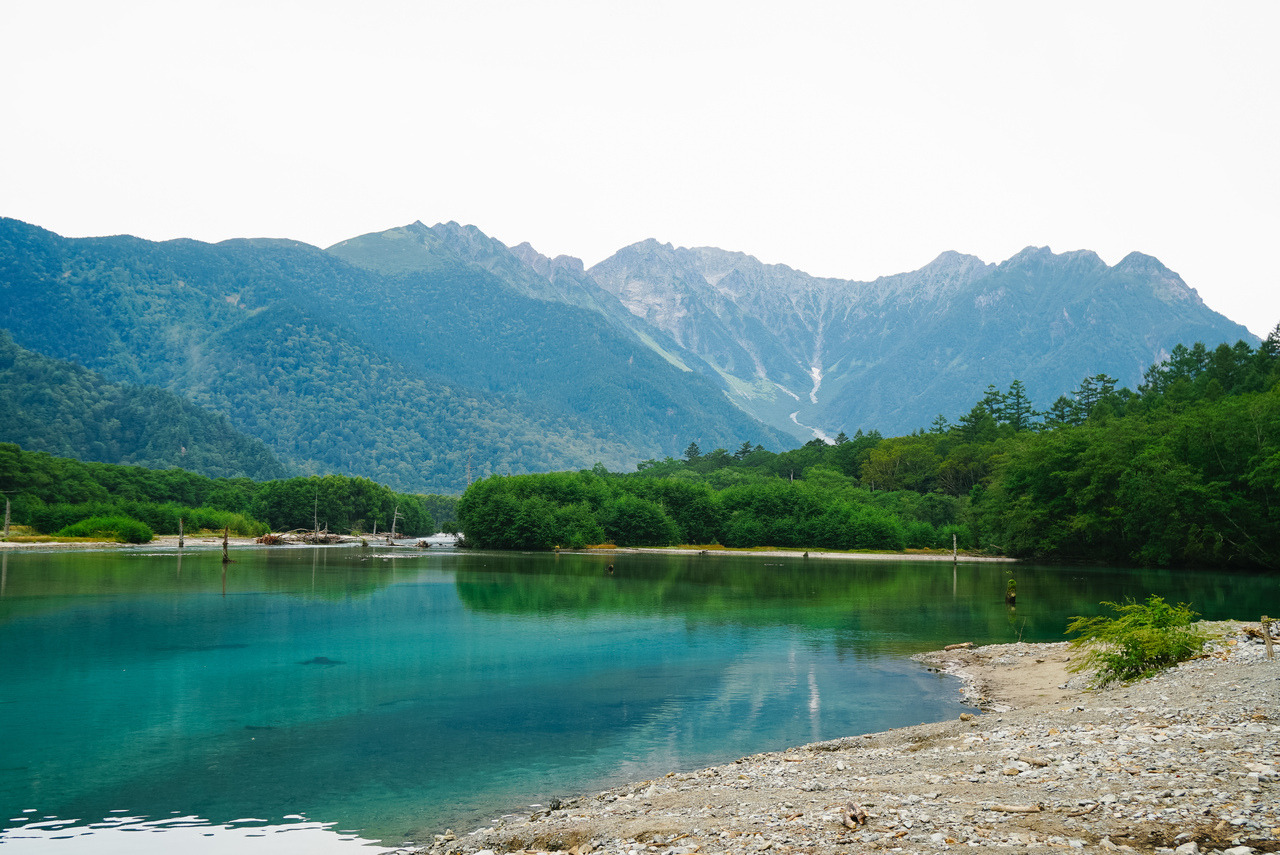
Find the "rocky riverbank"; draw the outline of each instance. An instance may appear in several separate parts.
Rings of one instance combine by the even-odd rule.
[[[1238,623],[1209,624],[1218,637],[1205,656],[1138,683],[1090,691],[1084,678],[1067,671],[1071,649],[1065,644],[1011,644],[925,654],[921,662],[960,677],[959,687],[981,712],[955,720],[819,743],[554,803],[530,816],[503,816],[494,826],[459,836],[447,831],[422,851],[434,855],[518,851],[684,855],[688,853],[858,853],[872,851],[927,853],[980,850],[1038,853],[1067,852],[1247,853],[1280,851],[1280,659],[1266,660],[1262,642],[1248,639]]]

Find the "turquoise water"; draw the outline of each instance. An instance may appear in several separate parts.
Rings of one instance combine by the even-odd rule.
[[[1275,577],[990,565],[682,556],[555,556],[327,548],[239,550],[225,575],[217,551],[6,554],[0,576],[0,844],[43,851],[150,841],[206,851],[240,851],[254,839],[280,853],[286,840],[313,852],[426,839],[448,826],[462,832],[504,813],[625,780],[643,779],[797,744],[957,715],[956,685],[909,662],[906,655],[956,641],[1058,640],[1069,615],[1097,612],[1097,602],[1155,593],[1192,602],[1210,619],[1280,613]],[[1002,604],[1005,578],[1018,577],[1018,609]]]

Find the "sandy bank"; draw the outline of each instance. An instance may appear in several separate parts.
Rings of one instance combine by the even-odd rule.
[[[652,547],[622,547],[613,549],[598,549],[584,550],[579,554],[644,554],[749,557],[773,557],[881,561],[907,561],[950,562],[954,560],[964,563],[982,562],[987,563],[1016,563],[1017,559],[999,556],[959,554],[958,559],[954,559],[950,552],[917,553],[913,552],[893,553],[874,553],[804,550],[752,549],[735,549],[723,548],[703,550],[690,548]]]
[[[639,853],[816,853],[992,851],[1007,852],[1229,852],[1280,851],[1280,721],[1280,659],[1266,660],[1261,642],[1250,642],[1232,622],[1213,625],[1223,635],[1206,656],[1136,684],[1089,691],[1086,679],[1069,671],[1067,644],[1009,644],[920,656],[924,664],[956,675],[967,698],[990,711],[954,720],[819,743],[566,800],[529,816],[510,816],[471,834],[443,833],[425,850],[433,854],[524,851]]]
[[[131,550],[178,549],[179,539],[178,535],[157,535],[148,544],[127,544],[110,541],[86,541],[65,543],[53,542],[26,542],[0,541],[0,549],[31,551],[52,550],[99,550],[110,549]],[[184,549],[220,549],[223,539],[221,534],[185,534],[184,539]],[[452,537],[433,535],[426,538],[398,538],[394,545],[398,547],[413,547],[421,540],[427,540],[434,546],[452,546]],[[280,546],[263,547],[252,537],[229,536],[228,541],[229,548],[259,547],[264,548],[284,548]],[[382,536],[367,536],[367,540],[370,545],[382,547],[387,544]],[[357,546],[360,541],[354,540],[328,546]],[[283,545],[296,547],[305,545],[296,543]]]
[[[144,544],[127,544],[110,541],[49,542],[0,541],[0,550],[27,551],[102,550],[107,549],[133,550],[161,548],[178,548],[178,535],[158,535],[151,542]],[[222,535],[185,535],[184,549],[203,549],[220,548],[222,543]],[[255,539],[250,537],[229,537],[228,541],[229,547],[235,548],[255,545]]]
[[[706,550],[673,548],[632,548],[600,549],[573,551],[572,554],[609,555],[624,554],[692,555],[779,558],[777,557],[874,561],[950,562],[954,560],[950,553],[870,553],[805,551],[799,550],[720,549]],[[124,544],[111,541],[79,542],[72,543],[0,541],[0,550],[24,551],[170,548],[177,549],[178,535],[157,535],[149,544]],[[221,546],[222,535],[188,534],[185,538],[185,548],[212,548]],[[1015,559],[997,556],[962,555],[957,559],[961,562],[1016,563]],[[229,547],[236,548],[257,545],[254,537],[229,537]],[[440,540],[439,534],[426,539],[439,546],[452,545]],[[403,546],[422,538],[399,539],[397,545]],[[382,539],[370,535],[367,540],[377,544]],[[570,550],[561,550],[565,554],[571,554]]]

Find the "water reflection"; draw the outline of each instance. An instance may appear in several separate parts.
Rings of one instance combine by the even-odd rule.
[[[54,817],[101,817],[122,806],[141,821],[199,815],[222,841],[235,820],[253,816],[272,825],[300,815],[396,845],[451,825],[468,827],[509,809],[623,780],[641,779],[775,748],[958,714],[954,685],[906,661],[901,654],[951,642],[1059,639],[1070,615],[1096,612],[1098,602],[1157,594],[1193,602],[1210,618],[1280,611],[1275,577],[950,563],[856,562],[723,556],[531,555],[350,548],[237,550],[223,589],[219,550],[0,555],[0,733],[6,734],[0,801]],[[1018,608],[1006,609],[1003,591],[1012,570],[1018,581]]]
[[[1273,576],[1215,572],[1022,565],[964,562],[855,561],[721,555],[560,555],[553,558],[498,553],[468,557],[458,564],[457,583],[460,600],[477,612],[590,616],[594,614],[677,614],[690,623],[797,627],[831,633],[837,649],[855,653],[872,639],[875,649],[918,650],[956,641],[1060,641],[1071,616],[1098,613],[1102,600],[1142,599],[1154,593],[1176,602],[1193,602],[1206,619],[1227,619],[1256,611],[1261,601],[1280,599],[1280,580]],[[1019,596],[1016,608],[1004,604],[1009,577],[1017,578]]]

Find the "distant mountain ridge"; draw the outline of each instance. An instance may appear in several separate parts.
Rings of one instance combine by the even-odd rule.
[[[1134,252],[1111,267],[1090,250],[1057,254],[1031,246],[998,265],[949,251],[921,269],[865,282],[813,277],[783,265],[767,265],[748,255],[711,248],[679,248],[649,240],[628,246],[586,272],[638,317],[658,328],[714,366],[727,380],[735,404],[775,427],[809,426],[819,435],[874,428],[891,435],[926,426],[938,413],[953,418],[969,408],[989,383],[1001,388],[1020,378],[1041,407],[1077,386],[1082,377],[1105,372],[1134,387],[1146,367],[1164,358],[1176,343],[1258,341],[1247,329],[1210,310],[1185,282],[1156,259]]]
[[[1135,252],[1111,267],[1089,250],[1061,254],[1033,246],[998,264],[947,251],[920,269],[864,282],[817,277],[738,252],[641,240],[591,268],[570,256],[546,257],[526,242],[511,248],[471,225],[417,223],[351,238],[324,250],[291,240],[148,241],[130,237],[67,239],[20,221],[0,219],[0,324],[21,347],[100,372],[107,382],[159,387],[224,415],[237,430],[261,440],[289,467],[367,476],[405,491],[459,492],[470,477],[592,466],[627,469],[646,457],[679,456],[691,440],[708,450],[750,442],[776,448],[859,429],[901,434],[966,412],[988,387],[1019,379],[1040,408],[1102,371],[1131,386],[1178,343],[1258,342],[1247,330],[1205,307],[1193,289],[1155,259]]]
[[[601,315],[617,330],[655,352],[682,370],[690,370],[675,352],[680,349],[662,330],[637,320],[622,303],[602,288],[588,275],[581,259],[562,255],[553,259],[538,253],[527,241],[512,248],[486,235],[474,226],[462,226],[454,222],[427,227],[419,221],[407,226],[352,238],[329,247],[326,251],[359,267],[384,273],[437,272],[448,266],[475,266],[498,278],[522,295],[534,299],[571,306]]]

